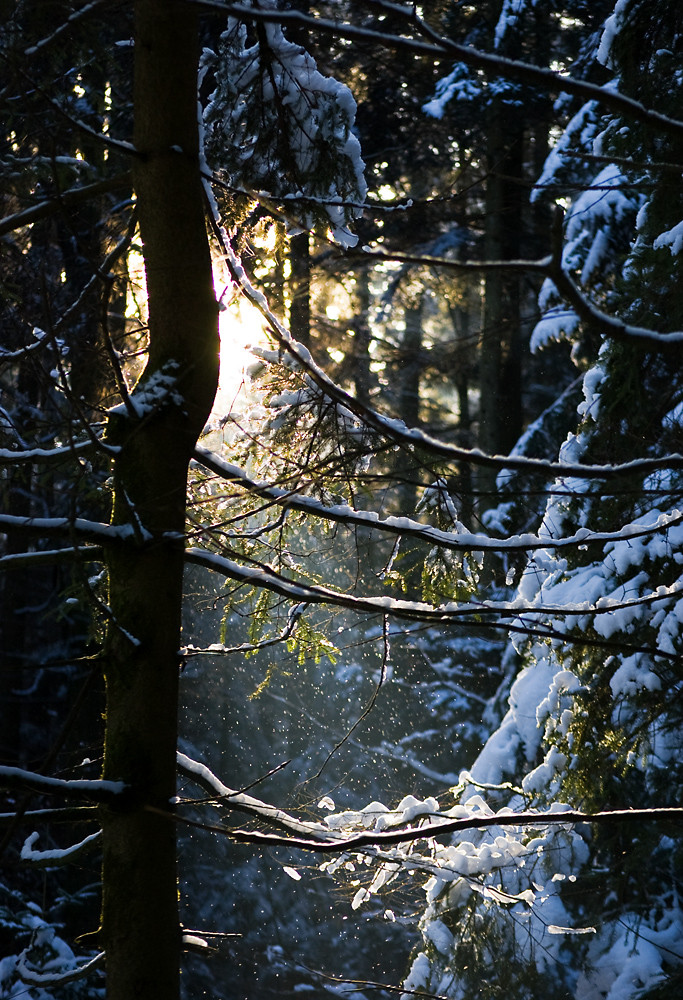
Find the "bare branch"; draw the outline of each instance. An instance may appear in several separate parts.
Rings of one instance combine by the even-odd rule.
[[[105,193],[131,185],[131,173],[127,171],[111,178],[107,178],[88,185],[76,186],[58,194],[53,198],[44,200],[39,203],[0,220],[0,237],[62,210],[70,209],[74,206]]]

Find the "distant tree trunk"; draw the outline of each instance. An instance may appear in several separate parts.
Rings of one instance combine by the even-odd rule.
[[[291,238],[289,244],[290,276],[290,331],[294,339],[306,346],[310,346],[310,328],[311,324],[310,305],[310,274],[311,270],[310,253],[310,238],[307,231]]]
[[[479,364],[480,403],[478,444],[483,451],[494,454],[507,452],[515,443],[522,431],[521,390],[521,351],[519,279],[496,269],[486,273],[485,284],[483,322]],[[521,130],[503,122],[504,109],[499,107],[492,110],[488,139],[489,146],[486,197],[486,214],[485,255],[487,260],[506,260],[519,256],[522,239],[521,228],[521,180],[523,172],[523,146]],[[495,471],[482,468],[478,478],[484,508],[494,503]]]
[[[287,248],[285,224],[277,221],[274,225],[275,232],[274,265],[268,277],[268,282],[266,286],[270,308],[283,324],[286,320],[286,297],[285,293],[286,289],[285,268]]]
[[[462,447],[472,447],[472,420],[469,397],[471,368],[472,368],[469,343],[471,324],[469,296],[464,305],[448,305],[455,335],[455,347],[452,377],[458,400],[458,428],[457,441]],[[459,468],[457,480],[457,489],[460,499],[460,518],[466,525],[472,525],[474,510],[472,491],[472,466],[468,463],[463,463]]]
[[[405,328],[400,349],[400,364],[397,406],[398,417],[409,427],[419,426],[420,416],[420,386],[423,363],[423,322],[424,297],[421,293],[419,299],[404,307],[404,316]],[[405,454],[399,451],[399,465],[396,470],[399,480],[404,479],[399,488],[400,512],[410,515],[414,514],[417,502],[417,485],[420,475],[420,468],[418,462],[414,466],[406,465]]]
[[[370,329],[368,320],[370,307],[370,292],[368,268],[363,268],[356,272],[355,283],[355,293],[353,329],[353,371],[354,391],[357,398],[366,405],[370,403],[370,386],[371,382],[370,363]]]
[[[173,1000],[179,996],[180,934],[174,822],[148,809],[171,810],[175,787],[178,682],[186,483],[189,458],[211,408],[217,383],[218,353],[217,308],[214,292],[198,157],[197,100],[198,23],[190,5],[167,0],[137,0],[135,17],[135,147],[134,176],[147,280],[150,343],[148,364],[135,392],[140,399],[146,385],[163,374],[174,380],[169,396],[133,414],[125,411],[111,415],[107,436],[120,450],[114,461],[114,524],[132,524],[139,542],[112,549],[109,560],[109,624],[105,668],[107,698],[104,776],[125,781],[131,790],[127,807],[103,812],[103,897],[102,936],[107,958],[108,1000],[156,997]]]

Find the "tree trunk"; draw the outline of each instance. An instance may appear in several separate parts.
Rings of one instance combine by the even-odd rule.
[[[190,454],[211,408],[217,384],[218,364],[217,315],[198,158],[197,97],[198,22],[190,6],[166,0],[137,0],[135,25],[134,138],[138,154],[133,167],[146,272],[149,316],[149,353],[147,365],[134,394],[135,412],[123,408],[109,418],[108,439],[120,449],[114,464],[114,524],[132,524],[138,538],[112,552],[109,561],[109,627],[106,655],[107,699],[104,776],[125,781],[132,788],[126,808],[104,811],[102,937],[107,956],[108,1000],[156,997],[171,1000],[179,996],[180,935],[174,822],[149,810],[149,806],[170,813],[175,792],[175,767],[186,482]],[[146,387],[162,375],[173,381],[168,395],[142,406]]]
[[[518,439],[522,428],[521,401],[521,352],[519,279],[517,275],[495,270],[487,272],[485,280],[483,325],[479,364],[480,401],[478,443],[481,450],[490,454],[506,453]],[[488,173],[486,190],[485,255],[487,260],[505,261],[522,255],[521,210],[521,180],[523,173],[523,133],[514,121],[503,123],[503,116],[509,109],[498,107],[492,109],[488,137]],[[495,504],[495,469],[482,468],[478,475],[482,510]]]
[[[370,296],[369,274],[367,268],[361,268],[356,272],[355,281],[353,332],[353,351],[352,364],[354,391],[357,398],[365,405],[370,405],[371,372],[370,367],[370,349],[371,337],[369,324]]]
[[[295,340],[306,346],[310,346],[310,329],[311,325],[310,302],[310,274],[311,270],[310,253],[310,237],[308,231],[290,238],[289,245],[290,279],[290,308],[289,312],[290,326],[290,331]]]

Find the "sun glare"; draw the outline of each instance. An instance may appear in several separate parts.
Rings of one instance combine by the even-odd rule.
[[[244,386],[245,370],[253,360],[253,356],[249,349],[250,346],[266,346],[266,340],[262,319],[258,310],[242,298],[237,298],[219,313],[220,352],[220,370],[218,391],[214,405],[214,414],[221,418],[229,413]]]

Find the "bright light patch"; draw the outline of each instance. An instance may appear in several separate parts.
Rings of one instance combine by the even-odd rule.
[[[262,317],[256,308],[251,306],[244,298],[240,297],[229,303],[219,314],[220,354],[220,366],[219,385],[214,407],[214,414],[221,417],[229,413],[244,383],[246,367],[253,361],[253,356],[248,349],[251,345],[265,346],[266,342]]]

